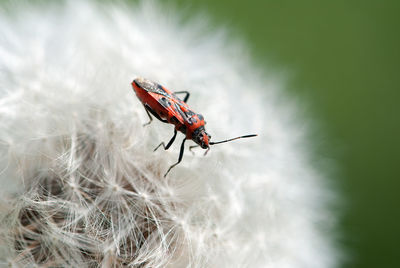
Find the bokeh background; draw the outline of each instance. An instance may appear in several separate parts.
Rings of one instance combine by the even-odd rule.
[[[281,71],[288,78],[286,88],[288,92],[301,102],[312,117],[317,120],[318,144],[317,156],[333,161],[336,165],[335,175],[330,179],[341,189],[342,209],[340,246],[344,248],[349,258],[343,267],[367,268],[372,267],[400,267],[400,215],[399,211],[400,199],[400,162],[400,71],[400,1],[376,0],[338,0],[332,1],[310,0],[295,1],[281,0],[243,0],[171,0],[170,2],[187,15],[203,13],[211,17],[211,27],[226,26],[234,36],[241,38],[248,44],[255,62],[261,66]]]

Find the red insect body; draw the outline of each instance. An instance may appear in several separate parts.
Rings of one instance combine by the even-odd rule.
[[[209,139],[212,137],[206,133],[204,128],[205,122],[203,116],[192,111],[187,104],[176,96],[173,92],[158,84],[142,78],[138,78],[133,81],[132,84],[134,90],[140,101],[144,104],[146,109],[156,117],[162,121],[170,123],[174,125],[176,130],[181,132],[186,135],[186,139],[192,139],[203,148],[205,149],[209,148]]]
[[[174,135],[170,141],[166,146],[163,142],[154,150],[157,150],[162,144],[166,151],[172,144],[175,139],[177,131],[181,132],[186,136],[182,143],[178,162],[171,166],[164,176],[166,176],[170,170],[182,160],[184,149],[184,143],[187,138],[192,140],[208,152],[210,145],[226,142],[242,138],[254,137],[256,134],[242,136],[231,139],[218,142],[210,142],[211,137],[205,130],[204,126],[206,123],[203,116],[192,111],[186,103],[190,95],[188,91],[175,92],[175,93],[156,83],[143,78],[137,78],[132,83],[133,88],[137,96],[144,106],[149,116],[150,120],[148,124],[153,120],[149,113],[161,121],[166,123],[170,123],[175,126]],[[186,95],[183,101],[176,96],[180,93],[184,93]]]

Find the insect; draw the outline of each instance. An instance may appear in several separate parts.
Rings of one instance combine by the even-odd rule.
[[[173,143],[176,137],[178,131],[182,132],[185,136],[181,145],[178,160],[175,164],[171,165],[163,177],[166,177],[170,170],[180,163],[183,157],[185,141],[188,139],[193,141],[198,145],[190,146],[189,150],[195,147],[201,146],[200,147],[207,150],[204,155],[206,155],[212,145],[223,143],[243,138],[248,138],[257,136],[257,134],[246,135],[216,142],[210,142],[211,137],[205,130],[205,125],[206,123],[202,115],[192,111],[187,104],[190,94],[188,91],[182,91],[172,92],[159,84],[143,78],[136,78],[132,83],[133,88],[137,96],[142,103],[149,117],[150,121],[143,125],[149,125],[153,120],[152,115],[164,123],[169,123],[175,126],[173,136],[166,146],[164,142],[162,142],[153,150],[156,151],[161,145],[167,151]],[[185,95],[182,101],[176,94],[185,94]]]

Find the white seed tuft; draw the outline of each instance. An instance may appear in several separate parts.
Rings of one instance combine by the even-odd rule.
[[[332,232],[335,220],[328,206],[333,195],[324,188],[324,177],[312,164],[303,121],[292,104],[279,90],[279,84],[271,78],[265,78],[251,64],[241,46],[228,41],[223,31],[210,35],[200,20],[182,24],[177,13],[153,2],[134,5],[94,3],[90,1],[73,1],[36,7],[24,3],[3,7],[0,18],[0,264],[13,267],[335,267],[338,261],[336,251],[332,245]],[[188,102],[195,111],[203,114],[208,123],[206,128],[216,141],[257,131],[260,137],[214,146],[205,158],[198,149],[195,156],[186,151],[182,163],[173,169],[166,179],[162,175],[178,159],[180,136],[170,150],[153,152],[154,147],[172,136],[174,127],[156,121],[144,128],[148,116],[129,85],[135,77],[144,77],[158,82],[172,90],[190,90],[192,94]]]

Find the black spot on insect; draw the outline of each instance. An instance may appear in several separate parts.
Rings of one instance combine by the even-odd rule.
[[[171,105],[170,101],[166,98],[165,97],[161,97],[159,100],[160,104],[165,107],[167,107],[171,106]]]
[[[197,121],[195,117],[194,118],[195,113],[190,110],[187,110],[183,113],[185,113],[187,120],[189,124],[197,123]]]
[[[204,120],[204,118],[201,114],[197,114],[198,117],[200,121]]]
[[[190,110],[188,110],[185,112],[188,117],[191,117],[196,114]]]
[[[186,131],[187,129],[185,125],[183,125],[179,128],[179,132],[180,131],[185,134],[186,134]]]
[[[192,136],[195,137],[199,136],[202,132],[205,132],[205,130],[204,126],[201,126],[199,127],[193,131]]]
[[[158,84],[156,89],[155,90],[156,93],[166,96],[170,96],[164,89],[161,85]]]
[[[175,124],[179,123],[178,119],[174,116],[170,118],[171,123]]]
[[[186,113],[183,112],[179,105],[175,103],[174,105],[175,109],[180,115],[182,118],[187,119],[187,117]]]
[[[188,118],[189,125],[190,124],[197,123],[197,121],[195,117],[192,117]]]

